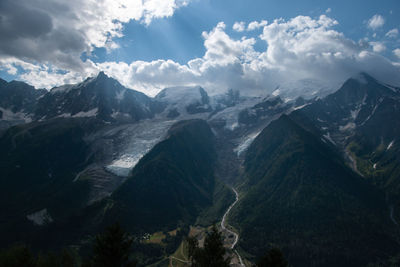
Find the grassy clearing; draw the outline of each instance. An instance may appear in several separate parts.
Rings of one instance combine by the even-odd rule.
[[[148,240],[143,241],[148,244],[158,244],[162,245],[163,244],[162,240],[166,237],[164,233],[162,232],[155,232],[157,233],[153,233]]]
[[[172,236],[176,236],[178,230],[180,230],[180,228],[178,228],[174,230],[168,232],[168,234]]]
[[[149,239],[144,241],[144,243],[150,244],[154,244],[165,245],[162,240],[165,238],[166,238],[166,236],[163,232],[159,231],[160,232],[156,232],[150,235]],[[171,236],[176,236],[177,232],[179,229],[178,227],[177,229],[170,231],[167,233]]]
[[[187,244],[185,240],[183,240],[180,245],[174,253],[170,257],[170,265],[168,266],[175,267],[184,267],[191,266],[187,263],[184,262],[188,261],[187,248]]]

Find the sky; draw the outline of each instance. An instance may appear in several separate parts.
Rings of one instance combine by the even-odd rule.
[[[200,85],[214,93],[231,88],[247,92],[257,92],[261,90],[272,90],[282,84],[296,84],[295,81],[314,80],[332,87],[361,71],[367,72],[383,82],[400,86],[400,6],[397,0],[365,1],[321,0],[298,1],[278,0],[59,0],[1,0],[0,5],[0,77],[8,81],[15,79],[24,81],[38,88],[50,88],[68,83],[77,83],[101,71],[118,80],[127,87],[141,91],[149,95],[154,95],[165,87]]]

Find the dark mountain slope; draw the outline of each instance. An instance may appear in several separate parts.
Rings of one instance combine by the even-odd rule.
[[[4,130],[14,125],[29,122],[33,119],[33,113],[35,109],[38,99],[46,93],[46,90],[42,89],[37,91],[34,87],[22,82],[15,81],[7,82],[4,80],[0,79],[0,130]]]
[[[166,139],[158,144],[140,160],[134,169],[131,176],[109,197],[94,203],[82,209],[77,209],[75,213],[65,220],[58,220],[37,230],[31,235],[30,243],[39,248],[48,248],[61,247],[72,244],[82,246],[83,250],[87,249],[87,238],[96,234],[104,228],[114,223],[118,222],[135,237],[138,248],[150,261],[160,257],[154,255],[154,252],[164,248],[153,245],[147,245],[141,242],[144,233],[152,233],[165,230],[169,231],[177,228],[188,229],[188,225],[193,224],[198,217],[202,215],[202,222],[209,223],[220,219],[223,213],[232,201],[234,197],[232,191],[214,178],[214,164],[216,155],[214,145],[214,137],[208,124],[202,120],[180,121],[172,126]],[[172,249],[182,241],[178,240]]]
[[[15,113],[23,111],[21,112],[29,113],[33,112],[38,98],[46,93],[46,90],[36,90],[34,87],[22,82],[16,81],[7,82],[1,79],[0,80],[0,108],[8,109]]]
[[[281,247],[292,262],[297,266],[363,266],[370,261],[393,255],[399,246],[388,233],[392,225],[389,221],[383,195],[343,164],[339,156],[317,137],[300,126],[284,114],[280,119],[271,123],[255,140],[250,147],[246,156],[244,176],[246,181],[243,198],[233,212],[233,222],[236,222],[241,234],[240,246],[253,255],[261,256],[271,244]]]
[[[178,222],[192,223],[200,213],[213,204],[213,193],[216,186],[216,181],[213,174],[215,158],[214,137],[207,123],[201,120],[179,121],[170,129],[168,138],[156,145],[138,164],[133,171],[132,175],[111,197],[114,206],[109,210],[107,215],[110,220],[120,219],[132,230],[142,229],[151,230],[158,230],[162,228],[175,228]]]
[[[329,143],[331,142],[327,137],[331,138],[339,151],[342,151],[352,167],[383,189],[387,192],[389,204],[394,204],[395,210],[399,210],[400,206],[400,156],[400,89],[380,82],[365,73],[360,74],[346,81],[338,91],[300,110],[293,112],[290,116],[308,129],[314,128],[313,132]],[[394,212],[395,217],[399,218],[397,212]]]
[[[4,239],[14,242],[22,240],[26,241],[28,233],[47,223],[63,220],[80,208],[86,205],[89,188],[87,181],[73,181],[77,174],[90,162],[90,148],[84,140],[84,135],[87,130],[83,126],[81,120],[63,119],[49,121],[15,126],[6,131],[0,139],[0,234]],[[42,221],[48,215],[51,219]],[[1,241],[2,245],[7,243]]]
[[[17,194],[23,194],[26,190],[43,189],[43,183],[54,184],[59,180],[72,180],[79,169],[87,162],[88,148],[83,139],[84,133],[83,127],[76,121],[65,119],[61,120],[51,121],[39,123],[33,123],[14,127],[9,129],[0,139],[0,159],[1,165],[0,172],[2,197],[7,198]],[[33,204],[30,196],[29,199],[21,198],[17,201],[22,201],[27,202],[22,205],[26,210]]]

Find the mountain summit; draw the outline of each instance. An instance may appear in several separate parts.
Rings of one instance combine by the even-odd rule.
[[[40,99],[35,114],[36,118],[45,119],[56,117],[97,117],[105,121],[113,121],[117,119],[136,121],[146,118],[150,118],[163,109],[162,105],[158,103],[144,94],[127,88],[123,86],[116,80],[107,76],[104,72],[100,72],[97,77],[87,79],[83,82],[75,85],[67,85],[54,88],[47,94]]]

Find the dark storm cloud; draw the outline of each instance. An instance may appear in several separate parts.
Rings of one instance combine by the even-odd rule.
[[[69,27],[68,23],[73,24],[77,19],[67,6],[51,1],[19,0],[2,0],[0,3],[0,34],[1,38],[0,47],[0,57],[14,57],[19,59],[43,63],[50,62],[64,68],[73,69],[79,69],[83,62],[79,58],[80,54],[88,48],[83,33]],[[58,18],[58,26],[54,22],[54,17]]]
[[[0,3],[0,33],[2,37],[2,41],[12,40],[20,38],[36,38],[40,36],[44,35],[50,32],[53,28],[52,21],[51,17],[43,11],[33,9],[25,6],[19,1],[13,1],[5,0]]]

